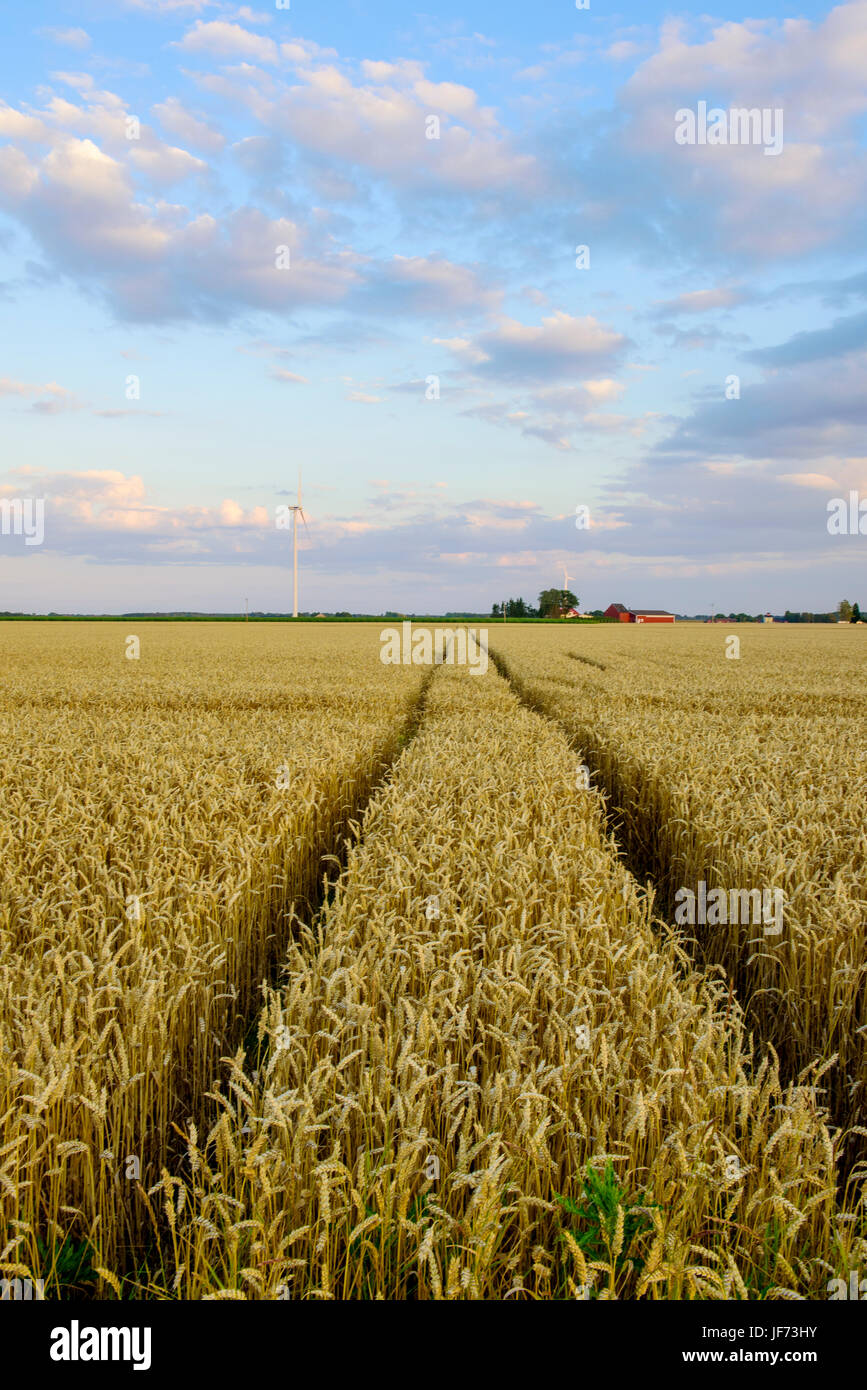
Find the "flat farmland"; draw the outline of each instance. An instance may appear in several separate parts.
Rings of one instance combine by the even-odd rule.
[[[423,674],[416,669],[385,671],[362,630],[321,635],[311,629],[150,624],[134,625],[3,625],[0,633],[5,674],[0,712],[5,742],[16,754],[4,761],[0,917],[0,1032],[2,1040],[1,1161],[5,1261],[38,1269],[50,1289],[73,1245],[111,1268],[121,1250],[142,1248],[151,1214],[136,1196],[160,1176],[180,1118],[197,1111],[225,1051],[239,1038],[256,991],[290,937],[289,912],[317,892],[322,864],[400,745],[419,695]],[[127,636],[140,637],[140,654],[129,659]]]
[[[0,624],[4,759],[0,917],[0,1244],[4,1277],[43,1281],[46,1297],[193,1299],[699,1299],[820,1297],[866,1255],[860,1133],[865,1079],[865,630],[859,629],[487,625],[487,665],[383,663],[377,624],[138,624]],[[734,905],[777,892],[783,916],[733,921],[704,910],[714,892]]]
[[[820,1057],[830,1063],[824,1082],[832,1111],[841,1124],[855,1124],[867,1114],[867,821],[867,630],[860,627],[730,625],[643,628],[626,625],[549,633],[497,627],[490,644],[528,701],[563,726],[610,799],[621,841],[635,871],[655,885],[660,908],[674,920],[679,889],[776,890],[785,897],[782,932],[731,921],[695,923],[696,946],[705,960],[724,964],[761,1035],[773,1042],[791,1075]]]

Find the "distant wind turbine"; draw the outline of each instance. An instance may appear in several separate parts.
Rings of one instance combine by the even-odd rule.
[[[293,592],[293,617],[298,617],[298,549],[297,524],[299,513],[309,535],[306,518],[304,514],[301,499],[301,471],[299,467],[297,503],[289,508],[293,514],[293,573],[294,577]]]

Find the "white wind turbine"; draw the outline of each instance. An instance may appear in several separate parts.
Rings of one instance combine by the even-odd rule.
[[[563,570],[564,584],[563,588],[564,596],[568,591],[568,583],[570,579],[574,578],[574,576],[569,576],[566,567],[564,563]]]
[[[293,512],[293,574],[294,578],[293,591],[293,617],[298,617],[298,548],[297,525],[299,513],[309,536],[309,532],[301,501],[301,471],[299,467],[297,503],[287,509]]]

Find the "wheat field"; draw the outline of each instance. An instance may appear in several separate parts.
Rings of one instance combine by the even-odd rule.
[[[224,1055],[241,1036],[262,980],[290,939],[288,912],[318,890],[322,861],[397,751],[420,693],[423,674],[414,668],[389,672],[368,654],[366,633],[346,633],[337,650],[310,630],[245,629],[242,648],[232,626],[142,625],[140,657],[126,659],[125,629],[116,625],[3,625],[0,632],[5,679],[0,710],[5,745],[16,753],[4,762],[0,870],[0,1177],[3,1227],[0,1262],[40,1271],[50,1293],[73,1242],[93,1249],[93,1264],[113,1267],[122,1252],[140,1254],[150,1237],[151,1218],[141,1194],[157,1179],[177,1137],[171,1126],[197,1109]]]
[[[0,972],[0,1273],[44,1281],[46,1297],[193,1299],[814,1299],[867,1255],[859,1136],[864,1077],[863,631],[743,631],[741,659],[726,660],[720,631],[490,625],[485,675],[456,666],[382,665],[377,625],[140,624],[141,655],[129,660],[119,624],[2,624],[4,734]],[[673,892],[701,876],[729,887],[785,886],[786,924],[779,942],[743,928],[681,928],[672,919]]]
[[[814,1060],[837,1058],[827,1073],[828,1104],[837,1123],[853,1126],[867,1117],[867,766],[864,753],[867,730],[867,635],[863,628],[745,626],[738,658],[726,658],[726,638],[739,632],[738,626],[624,630],[620,625],[568,634],[496,630],[491,643],[527,700],[562,726],[613,798],[620,835],[639,871],[651,877],[667,912],[678,888],[704,882],[729,889],[777,886],[785,893],[785,928],[778,940],[741,924],[706,925],[696,934],[703,959],[724,965],[761,1036],[772,1042],[791,1075]]]

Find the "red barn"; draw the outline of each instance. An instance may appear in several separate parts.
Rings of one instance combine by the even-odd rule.
[[[616,618],[622,622],[645,623],[675,623],[675,615],[663,610],[626,609],[622,604],[611,604],[604,614],[605,617]]]
[[[611,604],[605,611],[603,616],[607,618],[615,618],[622,622],[628,622],[632,620],[629,611],[621,604]]]
[[[663,610],[631,610],[629,620],[638,623],[675,623],[675,615]]]

